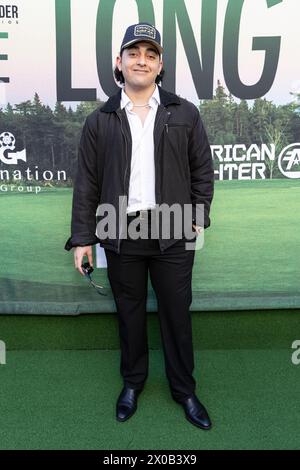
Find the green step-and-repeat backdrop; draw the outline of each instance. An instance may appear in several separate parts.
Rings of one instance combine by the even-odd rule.
[[[77,148],[85,117],[118,89],[113,76],[113,67],[126,27],[141,20],[154,24],[162,33],[164,49],[163,57],[165,73],[163,87],[191,101],[198,106],[209,136],[215,168],[216,189],[211,211],[211,227],[205,231],[202,249],[196,251],[193,279],[193,310],[300,308],[300,69],[299,0],[88,0],[16,0],[12,3],[0,1],[0,226],[1,248],[0,275],[0,314],[72,314],[116,311],[105,268],[95,269],[95,281],[105,285],[107,296],[100,296],[74,268],[73,253],[63,249],[70,232],[72,184],[76,168]],[[156,310],[156,301],[149,280],[148,310]]]

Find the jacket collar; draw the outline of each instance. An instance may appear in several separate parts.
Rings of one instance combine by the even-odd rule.
[[[120,88],[116,94],[110,97],[107,101],[100,109],[101,112],[113,112],[119,109],[120,107],[120,102],[121,98],[122,88]],[[163,89],[159,86],[158,87],[159,92],[160,96],[160,101],[162,106],[167,106],[171,104],[181,104],[178,96],[170,92],[168,92]]]

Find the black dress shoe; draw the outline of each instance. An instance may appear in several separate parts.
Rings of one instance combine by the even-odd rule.
[[[137,400],[139,393],[143,390],[138,390],[126,387],[125,386],[122,390],[120,395],[117,401],[116,412],[116,417],[118,421],[125,421],[132,416],[135,412],[137,408]]]
[[[201,403],[195,394],[193,394],[185,400],[178,402],[183,406],[187,420],[196,426],[202,428],[200,429],[208,430],[211,428],[212,424],[206,409]]]

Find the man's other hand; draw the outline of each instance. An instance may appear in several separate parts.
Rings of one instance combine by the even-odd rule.
[[[81,265],[83,264],[83,260],[84,256],[87,256],[89,264],[93,267],[93,261],[92,246],[79,246],[75,248],[74,253],[74,259],[75,267],[83,276],[84,274]]]
[[[198,226],[194,224],[192,224],[192,226],[194,230],[197,234],[197,236],[204,231],[204,228],[200,226]]]

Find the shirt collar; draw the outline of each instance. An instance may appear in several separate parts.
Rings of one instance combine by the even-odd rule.
[[[128,110],[132,110],[133,103],[125,92],[123,87],[121,94],[121,103],[120,105],[122,110],[126,106]],[[160,104],[160,96],[157,84],[155,84],[155,89],[152,95],[149,100],[149,104],[151,107],[155,107],[156,105]]]

